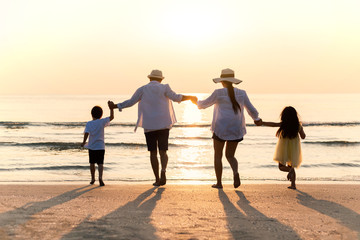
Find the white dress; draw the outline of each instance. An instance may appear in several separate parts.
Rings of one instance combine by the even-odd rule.
[[[289,139],[290,138],[284,138],[280,136],[277,143],[275,152],[274,156],[274,160],[284,165],[288,165],[297,168],[301,165],[302,159],[301,144],[299,135],[297,135],[297,137]]]

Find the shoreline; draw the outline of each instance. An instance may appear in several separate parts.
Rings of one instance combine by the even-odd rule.
[[[76,181],[64,181],[58,180],[60,181],[11,181],[7,182],[3,181],[0,181],[0,186],[3,185],[84,185],[88,184],[90,180]],[[331,181],[313,180],[297,180],[295,184],[314,185],[360,185],[360,181],[336,180]],[[216,182],[216,180],[211,181],[207,180],[174,180],[168,179],[167,185],[210,185],[210,186]],[[260,185],[264,184],[268,185],[275,184],[290,184],[289,180],[245,180],[241,179],[241,185]],[[115,180],[117,181],[106,180],[103,181],[109,185],[151,185],[153,182],[153,180],[150,181],[146,180],[131,180],[127,181],[125,180],[121,181]],[[233,181],[223,181],[223,185],[231,185]],[[96,180],[95,185],[97,184],[98,180]]]
[[[360,184],[297,184],[297,190],[286,189],[289,183],[265,184],[249,184],[245,181],[237,190],[230,184],[224,184],[222,191],[206,185],[180,184],[170,183],[161,187],[154,187],[149,184],[109,184],[104,187],[86,184],[0,184],[0,239],[358,239],[360,235]]]

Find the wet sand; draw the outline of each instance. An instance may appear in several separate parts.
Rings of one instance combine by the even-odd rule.
[[[104,187],[76,184],[64,184],[42,185],[38,184],[0,185],[0,239],[360,239],[360,184],[298,184],[298,190],[287,190],[288,184],[244,184],[237,189],[225,184],[223,190],[214,189],[207,185],[188,185],[170,184],[157,188],[149,184],[131,184],[109,183]]]

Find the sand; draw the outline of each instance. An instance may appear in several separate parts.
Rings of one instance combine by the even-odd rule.
[[[0,239],[360,239],[360,184],[298,184],[298,190],[289,190],[285,184],[243,184],[237,191],[230,185],[225,185],[223,190],[212,189],[209,185],[171,184],[156,189],[149,184],[133,184],[109,183],[104,187],[92,186],[84,184],[65,184],[43,185],[36,184],[0,185]]]

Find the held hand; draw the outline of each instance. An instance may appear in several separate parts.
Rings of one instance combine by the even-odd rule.
[[[81,143],[81,147],[84,147],[85,145],[85,143]]]
[[[257,125],[255,126],[262,126],[263,124],[262,119],[260,119],[258,120],[253,122]]]
[[[191,98],[190,99],[193,104],[197,105],[198,98],[195,96],[191,96]]]
[[[109,108],[112,109],[116,108],[116,105],[114,104],[115,103],[109,100],[108,103]]]

